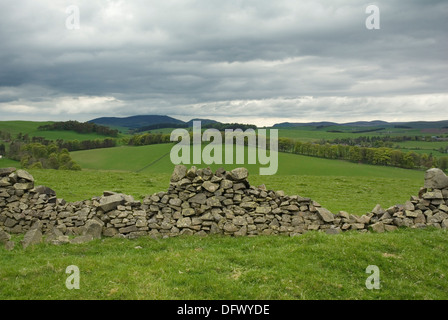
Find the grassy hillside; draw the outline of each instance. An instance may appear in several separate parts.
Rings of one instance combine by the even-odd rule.
[[[160,144],[158,145],[152,145],[136,147],[128,146],[72,152],[71,155],[74,160],[80,164],[82,168],[93,169],[135,171],[163,173],[171,173],[173,166],[170,160],[170,152],[174,144]],[[277,175],[301,175],[324,176],[380,177],[395,178],[406,178],[413,179],[421,177],[422,173],[418,171],[399,168],[369,165],[348,162],[346,161],[324,159],[280,152],[278,155],[278,168]],[[260,165],[258,164],[247,164],[243,165],[235,164],[231,165],[219,164],[213,164],[209,166],[214,170],[220,167],[223,167],[229,170],[236,167],[246,166],[251,174],[258,174]],[[245,148],[245,158],[247,162],[247,149]],[[205,164],[197,164],[198,167],[205,167]]]
[[[277,175],[267,176],[259,176],[259,165],[244,165],[249,168],[250,175],[249,179],[253,185],[265,184],[269,189],[282,190],[291,195],[295,194],[310,197],[317,201],[334,212],[342,210],[358,214],[363,214],[371,209],[378,203],[386,207],[407,201],[411,195],[415,195],[423,184],[424,172],[420,171],[389,167],[366,165],[341,161],[323,159],[283,153],[279,153],[279,167]],[[170,161],[169,154],[172,144],[162,144],[139,147],[122,147],[72,152],[72,158],[84,168],[88,169],[66,180],[79,180],[77,188],[70,188],[57,179],[62,174],[70,176],[70,173],[54,173],[54,178],[46,171],[44,177],[42,172],[37,171],[38,179],[42,179],[50,186],[58,187],[68,199],[79,200],[83,199],[81,195],[95,196],[108,189],[114,189],[140,197],[157,191],[166,190],[174,166]],[[243,165],[211,165],[212,170],[222,166],[229,170]],[[90,194],[83,185],[83,181],[89,181]],[[115,172],[105,172],[96,170],[115,170]],[[84,190],[82,194],[77,194],[79,190]],[[197,167],[207,167],[203,164]]]
[[[20,162],[12,160],[6,158],[2,158],[1,160],[0,158],[0,168],[11,167],[20,167]]]
[[[331,140],[339,138],[354,138],[362,136],[383,136],[387,135],[392,136],[401,136],[432,135],[427,133],[423,133],[418,129],[405,129],[389,128],[384,130],[371,132],[359,133],[352,133],[363,128],[328,127],[328,128],[317,129],[314,127],[301,127],[299,128],[285,128],[279,129],[279,137],[292,138],[305,142],[318,141],[322,139]],[[340,130],[345,132],[328,132],[328,130]],[[368,129],[367,127],[362,129]]]
[[[440,152],[439,149],[441,148],[448,151],[448,141],[432,141],[428,142],[424,141],[406,141],[395,144],[404,152],[412,151],[418,153],[424,153],[431,154],[436,157],[448,156],[448,154]]]

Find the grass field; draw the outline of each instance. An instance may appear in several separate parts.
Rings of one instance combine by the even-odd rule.
[[[370,129],[368,128],[345,128],[345,132],[327,132],[333,129],[330,127],[321,129],[317,129],[314,127],[301,127],[299,128],[283,128],[279,129],[279,137],[293,138],[305,142],[309,142],[323,140],[321,139],[329,140],[345,138],[354,138],[364,136],[416,136],[431,135],[422,133],[421,130],[415,129],[401,129],[389,128],[384,130],[371,132],[359,133],[350,132],[352,131]],[[343,130],[344,128],[340,127],[335,127],[334,130]]]
[[[249,181],[254,185],[265,184],[267,188],[274,190],[282,190],[291,195],[297,194],[312,198],[334,212],[342,210],[357,214],[363,214],[371,209],[378,203],[386,207],[407,201],[411,195],[415,195],[423,184],[424,173],[420,171],[397,168],[358,164],[349,162],[316,158],[284,153],[279,153],[278,163],[279,168],[276,175],[268,176],[259,176],[259,165],[245,165],[250,171]],[[80,177],[79,185],[84,180],[90,180],[89,186],[95,186],[95,194],[102,193],[101,186],[131,194],[138,198],[150,193],[167,189],[169,178],[174,166],[168,159],[172,144],[163,144],[140,147],[122,147],[84,151],[72,152],[72,158],[89,171],[84,171],[74,177]],[[54,178],[46,171],[42,171],[48,175],[43,181],[49,185],[59,186],[63,193],[68,199],[81,200],[79,192],[85,188],[79,186],[75,191],[59,182],[60,173],[56,172]],[[214,165],[209,166],[214,170],[221,166],[229,170],[242,165]],[[97,172],[105,169],[119,172]],[[89,195],[86,189],[81,195]],[[207,167],[203,163],[197,167]],[[40,180],[41,173],[37,173]]]
[[[436,157],[448,156],[448,154],[440,152],[439,149],[442,148],[448,151],[448,141],[433,141],[429,142],[423,141],[406,141],[395,144],[404,152],[412,151],[418,153],[424,153],[431,154]]]
[[[193,236],[158,240],[143,238],[133,240],[108,238],[83,244],[58,246],[43,244],[24,249],[18,246],[12,251],[0,250],[0,299],[149,299],[250,300],[269,299],[273,300],[296,299],[448,299],[448,259],[442,259],[448,249],[448,239],[446,230],[408,230],[380,234],[349,232],[335,236],[311,231],[299,237],[270,236],[260,236],[252,238],[232,238],[220,236],[212,236],[201,238]],[[79,290],[68,290],[66,286],[66,267],[76,265],[80,273]],[[380,289],[367,289],[365,283],[370,274],[365,271],[370,264],[379,268]]]
[[[5,158],[1,158],[3,159],[0,159],[0,168],[11,167],[16,167],[20,166],[20,162]]]
[[[201,238],[195,236],[156,240],[145,237],[133,240],[106,238],[83,244],[55,246],[43,243],[23,250],[19,242],[24,236],[12,235],[16,245],[12,251],[0,250],[0,299],[69,299],[204,299],[208,300],[261,299],[364,299],[369,300],[448,299],[448,259],[443,259],[448,249],[448,230],[429,229],[400,229],[395,232],[381,234],[349,232],[337,235],[309,232],[298,237],[270,236],[235,238],[216,236]],[[279,169],[277,175],[263,176],[258,175],[259,165],[245,165],[250,171],[249,180],[252,185],[265,184],[268,189],[283,190],[286,194],[310,197],[335,213],[341,210],[360,215],[370,211],[378,202],[384,207],[403,203],[418,192],[423,183],[424,172],[420,171],[368,165],[279,153]],[[169,154],[172,144],[136,147],[121,147],[72,152],[71,157],[82,166],[83,171],[29,170],[36,180],[35,184],[49,186],[57,192],[58,197],[73,201],[89,199],[107,190],[131,194],[137,199],[159,191],[166,191],[174,165],[170,161]],[[69,265],[78,265],[80,272],[80,290],[68,290],[65,285],[68,275],[64,272]],[[381,289],[366,289],[366,268],[370,265],[379,266]],[[21,166],[18,162],[0,158],[0,167]],[[243,165],[223,165],[227,170]],[[211,165],[213,170],[222,165]]]

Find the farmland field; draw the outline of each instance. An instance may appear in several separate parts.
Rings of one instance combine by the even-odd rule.
[[[249,170],[250,174],[249,179],[253,185],[265,184],[267,188],[275,190],[282,190],[291,195],[296,194],[313,198],[329,209],[335,211],[343,210],[358,214],[363,214],[372,209],[378,202],[386,207],[399,203],[404,203],[410,196],[416,194],[423,183],[423,171],[360,164],[344,161],[330,160],[303,156],[285,153],[279,153],[278,161],[279,165],[277,175],[265,176],[259,176],[259,165],[245,165]],[[169,182],[169,178],[174,166],[170,161],[169,154],[173,144],[163,144],[138,147],[121,147],[72,152],[72,158],[89,171],[84,171],[80,174],[89,174],[101,176],[95,170],[108,170],[123,171],[121,179],[126,179],[130,177],[137,183],[142,180],[154,180],[152,192],[165,190]],[[214,164],[210,166],[214,171],[221,166],[229,170],[243,165],[220,165]],[[139,186],[136,191],[130,190],[127,192],[139,197],[143,191]],[[132,189],[133,182],[129,182],[127,187]],[[125,186],[118,188],[126,193]],[[203,163],[196,167],[207,167]],[[114,173],[118,178],[120,173]]]
[[[383,234],[348,232],[334,236],[316,232],[309,232],[299,237],[271,236],[260,236],[252,238],[230,238],[219,236],[200,238],[194,236],[155,240],[148,237],[133,240],[106,238],[84,244],[57,246],[42,244],[23,250],[19,244],[24,235],[12,235],[16,245],[13,251],[0,250],[0,299],[229,299],[422,299],[447,299],[447,259],[439,259],[448,249],[447,230],[428,229],[405,229]],[[286,194],[310,197],[336,214],[340,209],[359,216],[368,212],[378,203],[385,207],[404,203],[412,195],[416,195],[423,184],[424,171],[361,164],[344,161],[323,159],[284,153],[278,153],[278,173],[271,176],[259,176],[259,165],[244,165],[250,171],[249,180],[252,185],[264,184],[270,190],[283,190]],[[58,197],[70,201],[84,200],[100,195],[107,190],[129,194],[140,200],[147,195],[167,190],[173,167],[169,156],[173,143],[135,147],[128,146],[72,152],[71,157],[81,165],[82,171],[73,171],[34,169],[28,171],[34,176],[36,185],[46,185],[55,190]],[[67,290],[65,267],[76,264],[81,269],[81,290]],[[381,290],[368,290],[365,285],[368,265],[377,265],[381,273]],[[0,158],[0,166],[20,166],[19,162]],[[211,169],[222,167],[230,169],[243,165],[215,165]]]
[[[347,127],[344,132],[330,132],[327,130],[333,130],[330,128],[320,129],[316,129],[313,127],[301,127],[299,128],[283,128],[279,129],[279,137],[292,138],[297,139],[304,142],[309,142],[318,141],[322,139],[331,140],[339,138],[354,138],[362,136],[408,136],[423,135],[420,130],[414,129],[398,129],[392,128],[379,131],[368,132],[360,133],[353,133],[352,131],[360,130],[362,128],[350,128],[354,130],[350,131]],[[337,127],[338,131],[342,128]]]

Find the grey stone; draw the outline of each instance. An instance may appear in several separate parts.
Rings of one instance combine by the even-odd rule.
[[[34,180],[33,176],[26,171],[21,169],[20,169],[16,171],[17,177],[20,179],[24,179],[30,182],[34,182]]]
[[[187,228],[191,226],[192,224],[191,218],[190,217],[186,217],[178,220],[176,224],[177,228]]]
[[[426,171],[424,179],[425,179],[424,186],[426,188],[440,189],[447,188],[448,186],[448,178],[442,170],[437,168],[432,168]]]
[[[372,213],[374,213],[376,215],[382,215],[386,212],[382,207],[380,204],[377,204],[372,211]]]
[[[206,204],[210,207],[222,207],[222,205],[218,198],[214,196],[212,197],[211,197],[206,200]]]
[[[11,186],[11,183],[9,178],[8,177],[4,177],[0,179],[0,187],[6,187]]]
[[[266,214],[270,213],[272,210],[273,209],[269,206],[257,206],[255,210],[255,213]]]
[[[370,226],[372,230],[373,231],[378,233],[382,233],[386,230],[385,229],[383,222],[378,222],[376,223],[375,223],[371,225]]]
[[[432,199],[442,200],[443,198],[442,192],[441,191],[436,189],[436,190],[429,192],[424,193],[423,195],[423,199],[428,200],[434,200]]]
[[[136,225],[131,225],[129,226],[120,228],[118,231],[123,234],[132,232],[139,231]]]
[[[324,222],[333,222],[334,220],[334,215],[328,210],[324,208],[319,207],[315,208],[317,209],[318,214]]]
[[[237,231],[239,230],[238,227],[237,227],[231,222],[226,222],[223,227],[224,231],[228,232],[232,232],[232,233]]]
[[[25,235],[23,241],[22,239],[21,243],[24,249],[31,245],[33,245],[38,244],[42,242],[42,233],[40,229],[41,228],[31,228]]]
[[[177,182],[186,177],[187,172],[187,168],[183,165],[176,165],[170,179],[171,182]]]
[[[59,237],[64,235],[62,231],[58,228],[57,227],[53,227],[45,233],[45,242],[50,242],[57,239]]]
[[[233,181],[238,181],[245,180],[248,176],[249,173],[248,172],[247,168],[242,167],[240,168],[236,168],[230,171],[230,176]]]
[[[7,217],[4,223],[5,226],[11,228],[17,224],[18,222],[17,220],[13,219],[8,217],[8,219]]]
[[[182,202],[182,200],[178,198],[173,198],[169,200],[169,204],[175,206],[181,206]]]
[[[30,191],[33,192],[41,194],[45,194],[51,196],[56,196],[56,192],[52,189],[48,187],[40,185],[35,187]]]
[[[385,225],[384,226],[385,231],[390,232],[394,231],[398,229],[397,226],[387,224]]]
[[[12,173],[16,171],[16,168],[12,167],[9,167],[5,168],[0,168],[0,177],[8,176]]]
[[[202,185],[203,188],[208,191],[212,193],[214,193],[217,189],[218,191],[219,185],[214,183],[213,183],[209,181],[205,181]]]
[[[33,182],[28,182],[26,183],[16,183],[14,184],[14,188],[17,190],[29,190],[34,188],[34,186]]]
[[[104,230],[103,235],[106,237],[112,237],[118,234],[119,233],[117,229],[113,227],[109,227]]]
[[[420,210],[412,211],[414,210],[406,210],[405,213],[406,217],[409,217],[416,218],[420,212],[421,213],[423,212]]]
[[[233,183],[232,181],[227,179],[223,179],[220,184],[220,187],[224,189],[229,189],[233,187]]]
[[[445,229],[447,229],[448,227],[448,219],[444,219],[441,223],[441,227]]]
[[[204,193],[199,193],[188,199],[188,202],[201,204],[205,204],[206,202],[207,197],[206,196]]]
[[[105,196],[101,197],[100,200],[99,205],[101,209],[105,212],[108,212],[117,208],[117,206],[124,203],[125,199],[123,195],[121,194],[112,194],[114,195]]]
[[[190,216],[195,215],[196,212],[194,208],[186,208],[182,209],[182,215],[185,216]]]
[[[424,214],[420,211],[415,218],[414,221],[415,224],[422,223],[420,224],[425,224],[426,222],[426,218]]]
[[[343,218],[348,220],[350,216],[348,212],[344,211],[339,211],[339,217]]]
[[[70,243],[70,241],[69,236],[63,235],[56,237],[55,239],[51,240],[51,244],[56,245],[61,245]]]
[[[135,224],[136,227],[141,228],[142,228],[147,226],[147,222],[146,218],[140,218],[139,220],[138,218]]]
[[[99,239],[101,238],[102,230],[104,223],[98,221],[94,219],[93,219],[86,221],[85,228],[83,234],[84,235],[90,235],[94,238],[92,239]]]
[[[415,210],[415,206],[414,205],[411,201],[407,201],[404,205],[403,209],[406,211],[407,210],[411,210],[409,211]]]
[[[233,224],[237,226],[242,226],[247,225],[247,221],[246,220],[243,216],[235,216],[237,217],[233,218]]]
[[[9,234],[2,230],[0,230],[0,244],[5,244],[10,240],[11,236]]]
[[[195,166],[191,166],[190,169],[189,168],[186,174],[186,177],[190,179],[194,179],[196,177],[197,167]]]

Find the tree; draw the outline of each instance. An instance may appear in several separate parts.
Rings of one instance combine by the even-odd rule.
[[[48,167],[52,169],[58,169],[60,165],[58,155],[56,152],[52,152],[54,153],[51,153],[48,159],[47,164],[48,162]]]
[[[439,168],[444,171],[446,171],[448,168],[448,157],[440,157],[438,160],[438,168]]]

